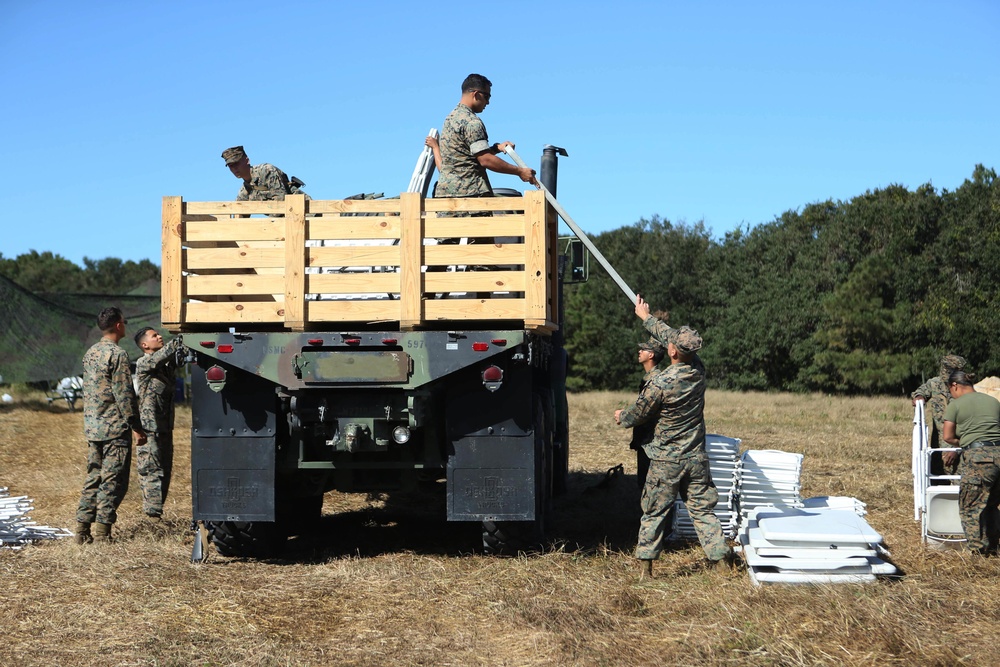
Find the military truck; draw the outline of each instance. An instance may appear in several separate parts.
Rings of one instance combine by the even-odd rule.
[[[541,539],[552,497],[565,489],[569,446],[565,385],[567,359],[560,332],[562,275],[582,277],[584,255],[557,238],[557,217],[540,190],[515,197],[436,199],[409,192],[392,199],[309,200],[300,194],[269,202],[188,202],[179,197],[163,198],[162,321],[191,351],[193,515],[222,555],[264,557],[275,554],[288,535],[318,526],[324,492],[396,492],[433,479],[446,490],[447,521],[479,522],[487,552],[517,547]],[[554,190],[554,155],[545,155],[541,177]],[[566,256],[577,257],[576,267],[566,267]]]

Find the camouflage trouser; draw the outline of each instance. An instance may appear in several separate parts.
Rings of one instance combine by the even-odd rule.
[[[959,472],[962,476],[959,493],[959,513],[969,549],[983,552],[997,549],[1000,532],[1000,511],[997,506],[1000,502],[1000,447],[983,447],[975,449],[967,449],[962,452]]]
[[[726,542],[718,518],[712,513],[718,501],[718,493],[712,481],[707,456],[701,455],[677,460],[651,460],[641,501],[643,511],[635,556],[640,559],[656,559],[662,551],[665,538],[669,531],[667,520],[678,496],[684,501],[701,544],[709,560],[718,561],[728,556],[731,550]]]
[[[128,490],[131,456],[131,431],[121,437],[108,441],[88,442],[87,474],[82,491],[77,513],[77,522],[111,524],[116,522],[118,508]]]
[[[161,516],[168,491],[172,472],[173,448],[172,431],[147,432],[148,438],[146,444],[137,447],[137,470],[143,498],[143,512],[151,516]]]

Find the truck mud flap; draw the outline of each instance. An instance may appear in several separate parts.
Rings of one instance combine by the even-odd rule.
[[[536,519],[535,487],[535,440],[530,434],[526,437],[488,436],[463,438],[454,442],[454,453],[449,458],[447,470],[448,494],[447,492],[448,521],[530,521]]]
[[[275,443],[273,438],[196,438],[192,442],[193,510],[195,520],[220,521],[275,521]]]

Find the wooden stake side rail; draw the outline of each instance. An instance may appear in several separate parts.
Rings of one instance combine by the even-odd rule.
[[[180,197],[164,197],[162,207],[162,322],[172,333],[228,327],[294,331],[363,328],[464,328],[463,322],[488,323],[495,328],[522,327],[548,334],[557,328],[557,216],[539,190],[518,198],[422,199],[418,194],[404,193],[399,198],[376,200],[307,200],[301,195],[291,195],[281,202],[186,202]],[[475,214],[489,211],[491,217],[454,217],[455,213]]]

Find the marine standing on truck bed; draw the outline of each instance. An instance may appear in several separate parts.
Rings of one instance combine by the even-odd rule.
[[[288,194],[306,194],[300,188],[305,184],[295,177],[291,179],[280,169],[269,163],[264,163],[251,166],[247,155],[244,150],[243,146],[234,146],[223,151],[222,156],[231,172],[236,177],[242,179],[243,184],[236,198],[237,201],[258,201],[281,200]]]
[[[485,76],[471,73],[463,82],[460,102],[444,121],[439,143],[442,162],[439,179],[435,191],[435,197],[472,197],[493,196],[493,190],[486,170],[517,176],[527,183],[536,184],[534,169],[516,167],[497,156],[505,145],[514,145],[510,142],[490,145],[485,126],[478,116],[490,102],[492,84]]]

